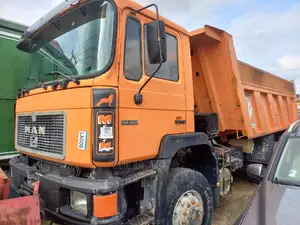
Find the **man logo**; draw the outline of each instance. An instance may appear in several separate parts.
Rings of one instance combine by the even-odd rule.
[[[112,115],[105,115],[107,116],[103,115],[98,115],[98,124],[105,124],[103,125],[108,124],[112,124]]]
[[[99,107],[104,104],[108,104],[109,106],[110,107],[111,107],[114,100],[114,96],[115,95],[111,94],[106,98],[102,98],[96,105],[96,107]]]
[[[47,134],[46,133],[46,129],[45,126],[38,126],[40,127],[32,126],[25,126],[24,131],[25,134],[43,135]]]
[[[99,145],[99,152],[109,152],[113,150],[112,143],[110,141],[106,142],[102,141],[104,142],[100,142]]]

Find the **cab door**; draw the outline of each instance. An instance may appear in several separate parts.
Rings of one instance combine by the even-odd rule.
[[[147,85],[141,93],[143,96],[143,103],[137,106],[134,101],[134,96],[142,85],[149,79],[149,77],[159,65],[150,65],[147,54],[147,45],[145,33],[147,23],[152,22],[153,20],[141,14],[134,16],[130,14],[130,10],[127,9],[122,12],[123,30],[122,56],[120,63],[119,88],[119,160],[125,163],[154,158],[158,153],[160,143],[163,137],[168,134],[184,133],[186,130],[186,106],[184,82],[184,74],[182,62],[177,55],[182,55],[181,40],[178,32],[166,26],[167,36],[167,60],[162,66],[156,75]]]

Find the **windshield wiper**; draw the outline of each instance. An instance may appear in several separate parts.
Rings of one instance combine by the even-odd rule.
[[[68,79],[68,81],[71,81],[77,84],[78,86],[80,83],[81,82],[77,79],[73,77],[68,75],[68,74],[63,73],[59,71],[53,71],[49,73],[44,74],[46,75],[44,76],[51,76],[49,75],[54,76],[58,76],[56,75],[62,76]]]
[[[27,80],[33,80],[37,82],[38,84],[39,82],[39,86],[46,90],[47,90],[47,86],[45,85],[43,81],[40,80],[35,77],[28,77]]]

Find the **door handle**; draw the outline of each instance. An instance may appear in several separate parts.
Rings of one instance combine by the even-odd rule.
[[[186,124],[186,120],[183,120],[182,117],[177,117],[175,120],[175,124],[178,125],[182,124]]]

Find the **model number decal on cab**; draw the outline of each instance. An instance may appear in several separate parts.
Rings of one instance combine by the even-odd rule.
[[[87,140],[88,133],[83,131],[79,131],[78,138],[78,149],[82,150],[86,150]]]

